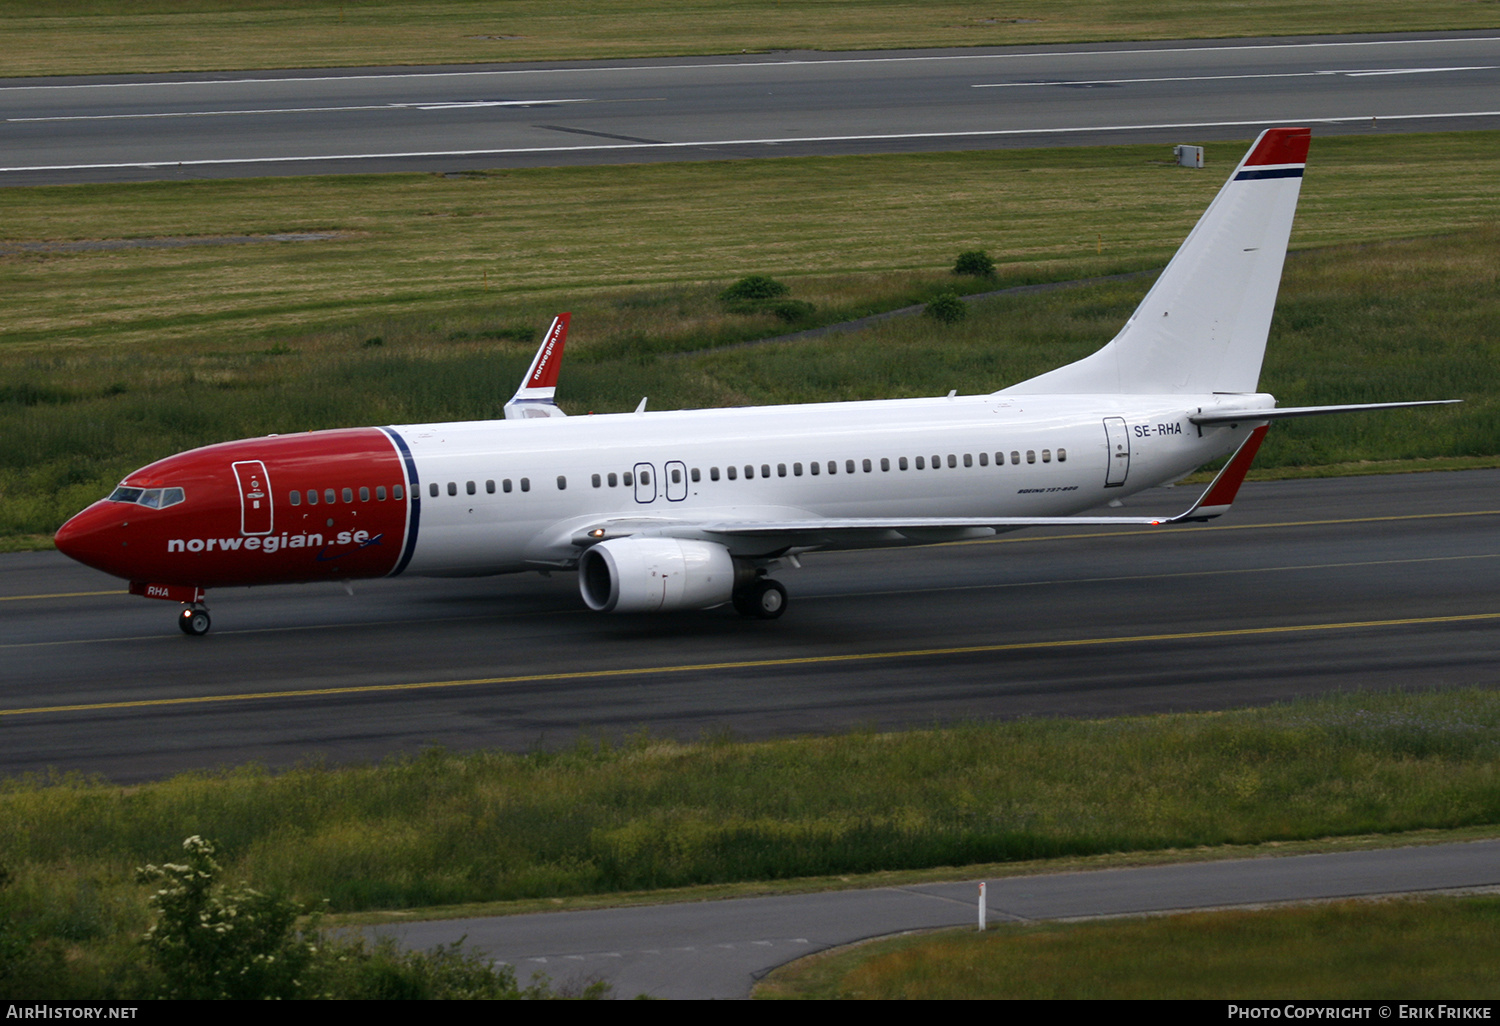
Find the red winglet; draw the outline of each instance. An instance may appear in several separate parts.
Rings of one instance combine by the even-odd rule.
[[[1310,127],[1270,129],[1263,133],[1254,149],[1244,162],[1243,166],[1305,164],[1309,150],[1311,134]]]
[[[566,312],[560,314],[554,319],[540,348],[531,375],[527,378],[524,388],[536,388],[555,387],[558,379],[562,354],[570,321],[570,313]]]
[[[1193,507],[1185,513],[1160,523],[1166,524],[1207,520],[1221,515],[1229,510],[1267,432],[1269,425],[1264,424],[1253,430]]]

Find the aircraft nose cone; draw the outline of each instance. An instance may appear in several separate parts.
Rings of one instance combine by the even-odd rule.
[[[123,507],[110,503],[97,503],[67,521],[54,536],[54,542],[58,550],[73,559],[88,566],[122,577],[131,576],[123,568],[129,554],[127,519],[118,511]]]

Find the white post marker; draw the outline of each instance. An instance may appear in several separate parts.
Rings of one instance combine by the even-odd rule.
[[[984,932],[986,928],[987,905],[986,888],[986,883],[982,881],[979,883],[978,908],[978,928],[979,932]]]

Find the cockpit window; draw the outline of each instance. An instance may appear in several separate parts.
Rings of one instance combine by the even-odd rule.
[[[184,490],[179,487],[148,489],[133,488],[121,485],[108,498],[113,501],[137,504],[148,508],[161,509],[183,502],[185,498]]]

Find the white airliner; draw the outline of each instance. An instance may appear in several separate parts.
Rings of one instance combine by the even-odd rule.
[[[208,631],[207,588],[409,574],[453,578],[534,570],[576,570],[584,603],[600,612],[652,612],[732,605],[745,615],[770,619],[784,612],[787,591],[767,573],[816,550],[907,545],[985,536],[1022,527],[1066,524],[1157,525],[1206,520],[1227,511],[1271,420],[1427,403],[1388,403],[1280,409],[1256,387],[1309,144],[1309,129],[1279,128],[1262,133],[1117,337],[1087,358],[989,395],[646,413],[563,418],[551,400],[567,315],[556,321],[503,421],[462,422],[335,430],[225,442],[164,459],[127,476],[114,493],[67,521],[55,538],[61,552],[129,581],[132,593],[183,603],[178,625],[191,636]],[[1075,515],[1167,481],[1231,452],[1234,456],[1195,504],[1173,516],[1080,517]]]

